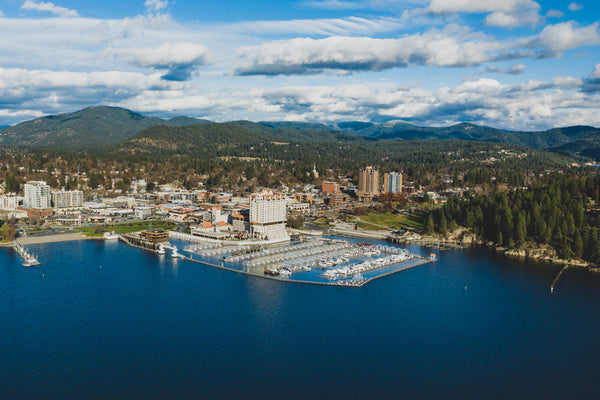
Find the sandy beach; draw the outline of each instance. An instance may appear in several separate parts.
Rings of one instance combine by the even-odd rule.
[[[21,237],[17,240],[23,245],[37,244],[50,243],[70,241],[78,240],[82,240],[93,239],[86,236],[80,233],[69,233],[67,234],[63,234],[43,236],[33,237]],[[13,245],[10,242],[9,245]]]

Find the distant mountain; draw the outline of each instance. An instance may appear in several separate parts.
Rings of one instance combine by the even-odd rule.
[[[11,146],[74,148],[100,146],[118,142],[129,138],[145,128],[161,124],[176,126],[207,123],[207,121],[183,117],[179,117],[168,120],[145,116],[122,108],[101,106],[87,108],[73,113],[43,117],[0,130],[0,145]]]
[[[356,135],[343,132],[331,125],[299,122],[263,122],[239,121],[234,121],[232,123],[262,134],[266,134],[282,140],[305,141],[323,142],[328,141],[359,141],[364,139]]]
[[[45,117],[22,123],[12,127],[0,129],[0,146],[12,146],[66,149],[100,147],[122,142],[134,137],[137,133],[154,126],[178,127],[210,125],[212,131],[225,135],[234,131],[233,126],[243,128],[246,135],[253,135],[270,141],[289,142],[355,142],[378,141],[427,140],[454,140],[503,143],[538,149],[575,153],[595,158],[600,154],[600,129],[589,126],[576,126],[552,129],[540,132],[521,132],[509,131],[467,123],[463,123],[446,127],[422,127],[402,121],[391,121],[379,124],[359,121],[348,121],[335,123],[279,122],[262,122],[238,121],[222,124],[216,124],[206,120],[184,117],[177,117],[167,120],[154,117],[148,117],[123,108],[99,106],[89,108],[73,113]]]
[[[422,127],[398,121],[381,124],[373,124],[362,128],[358,125],[354,125],[346,123],[338,123],[338,127],[345,127],[344,131],[365,137],[388,140],[412,140],[416,139],[437,140],[461,140],[494,142],[512,144],[535,149],[550,149],[584,139],[591,139],[600,137],[600,129],[588,126],[576,126],[561,128],[556,128],[539,132],[523,132],[509,131],[467,123],[463,123],[446,127]]]
[[[212,121],[201,119],[192,118],[190,117],[179,116],[166,120],[162,120],[161,124],[168,126],[176,127],[183,126],[200,125],[202,124],[211,123]]]

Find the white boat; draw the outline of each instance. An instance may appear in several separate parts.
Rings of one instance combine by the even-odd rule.
[[[27,255],[24,259],[23,267],[28,267],[40,265],[40,263],[34,255],[26,253]]]
[[[166,252],[163,245],[162,246],[162,242],[159,246],[158,251],[157,249],[157,254],[161,255],[165,255]]]
[[[120,236],[113,231],[111,232],[105,232],[103,236],[104,239],[107,240],[117,240],[119,237]]]

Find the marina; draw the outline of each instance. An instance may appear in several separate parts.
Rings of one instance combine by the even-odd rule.
[[[161,256],[166,254],[166,250],[170,250],[170,257],[242,274],[287,282],[360,287],[375,279],[435,261],[435,258],[419,256],[395,246],[362,242],[356,243],[335,237],[315,238],[301,238],[285,245],[257,246],[238,245],[224,246],[213,241],[194,240],[190,245],[188,240],[182,242],[169,235],[170,241],[160,235],[144,234],[140,233],[120,235],[120,239],[129,245],[154,252]],[[178,248],[183,248],[189,255],[182,254]],[[157,238],[163,241],[157,243]]]

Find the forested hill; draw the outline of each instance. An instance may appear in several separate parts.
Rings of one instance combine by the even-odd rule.
[[[433,228],[439,233],[444,234],[448,230],[460,226],[471,228],[481,239],[509,248],[513,248],[528,242],[551,245],[562,259],[578,258],[600,265],[600,243],[599,232],[600,224],[598,211],[589,208],[592,200],[596,205],[600,200],[600,176],[584,176],[580,178],[557,176],[547,183],[535,185],[527,190],[509,191],[501,191],[488,196],[476,196],[466,200],[449,199],[447,204],[435,212],[428,226],[429,234]]]
[[[167,120],[145,116],[122,108],[99,106],[84,109],[74,113],[54,115],[40,118],[0,130],[0,145],[7,146],[56,148],[60,149],[101,146],[126,140],[145,128],[161,124],[175,126],[198,124],[206,123],[207,121],[192,118],[180,117]]]
[[[123,142],[110,147],[108,152],[113,153],[131,155],[147,155],[152,157],[171,156],[213,157],[226,156],[233,156],[251,154],[255,146],[272,142],[277,139],[272,136],[259,133],[233,123],[205,123],[207,124],[179,127],[170,127],[159,125],[148,128],[140,132],[133,137]]]
[[[241,162],[256,161],[278,164],[282,168],[290,168],[299,173],[310,173],[315,163],[320,171],[333,170],[342,173],[354,173],[364,166],[375,162],[384,170],[403,170],[415,180],[424,179],[427,173],[444,170],[453,175],[466,173],[469,182],[478,183],[490,182],[492,177],[512,185],[522,185],[525,171],[552,168],[564,168],[576,158],[550,152],[497,143],[462,141],[375,141],[371,140],[327,141],[290,140],[264,133],[260,133],[235,123],[209,124],[181,127],[154,126],[142,131],[126,141],[112,146],[106,150],[105,156],[131,160],[166,161],[175,157],[183,162],[187,160],[214,162],[218,159],[236,159]]]

